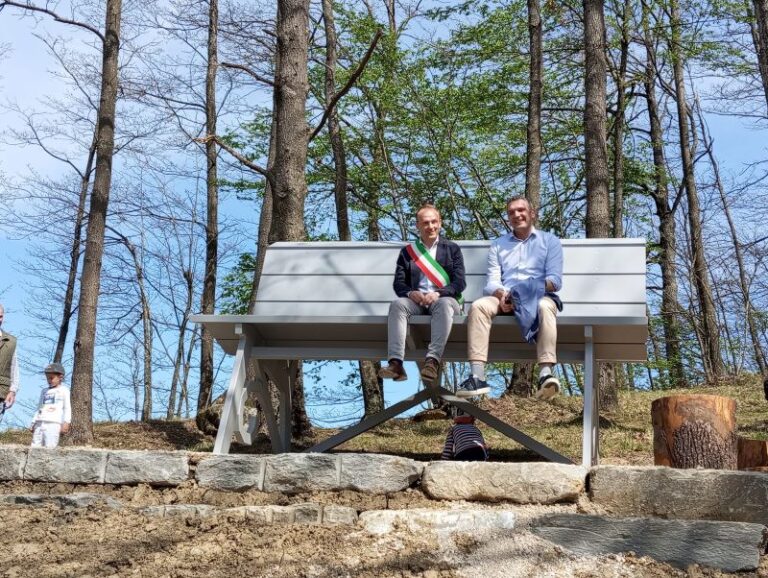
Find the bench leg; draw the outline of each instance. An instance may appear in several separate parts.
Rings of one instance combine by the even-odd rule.
[[[283,448],[279,431],[278,422],[276,418],[268,383],[269,379],[264,366],[267,362],[261,361],[254,362],[256,376],[256,380],[249,385],[256,396],[260,406],[262,415],[267,427],[272,443],[272,448],[274,453],[281,453]]]
[[[298,363],[294,361],[289,362],[282,360],[261,360],[262,367],[277,388],[279,400],[277,422],[274,430],[270,428],[270,436],[272,441],[273,453],[281,453],[290,451],[292,403],[291,388],[292,383],[296,378]],[[269,408],[272,410],[271,399]]]
[[[594,355],[593,331],[591,326],[585,326],[584,380],[584,392],[583,399],[584,403],[583,416],[583,445],[582,462],[584,466],[589,467],[597,465],[599,461],[599,393],[597,385],[599,378],[599,365]]]
[[[246,335],[241,334],[229,384],[221,414],[220,423],[213,451],[216,454],[228,454],[233,434],[240,431],[243,418],[243,402],[245,391],[244,387],[246,375],[246,365],[248,361],[248,354],[250,343]]]

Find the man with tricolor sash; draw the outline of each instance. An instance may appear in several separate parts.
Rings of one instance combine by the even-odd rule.
[[[417,211],[416,220],[419,239],[403,248],[398,256],[393,285],[397,298],[390,304],[388,320],[388,365],[379,371],[379,377],[402,381],[407,378],[403,363],[408,322],[412,315],[431,315],[431,337],[421,375],[426,385],[434,385],[439,374],[440,362],[452,327],[454,315],[460,314],[461,293],[466,287],[463,255],[457,244],[440,237],[441,219],[439,211],[432,205],[424,205]]]

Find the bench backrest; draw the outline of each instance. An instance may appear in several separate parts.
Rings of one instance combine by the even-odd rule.
[[[386,316],[390,302],[395,296],[392,286],[396,260],[403,243],[367,242],[316,242],[290,243],[284,242],[271,245],[267,252],[254,315],[276,316]],[[644,239],[563,239],[564,263],[563,289],[560,294],[565,306],[558,323],[576,323],[583,319],[643,318],[646,314],[646,267]],[[481,296],[486,277],[488,241],[459,241],[464,256],[468,287],[464,293],[467,304]]]

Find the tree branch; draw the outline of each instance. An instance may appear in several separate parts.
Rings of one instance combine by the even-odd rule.
[[[244,165],[268,179],[270,183],[274,185],[272,175],[268,170],[257,164],[251,161],[235,149],[224,142],[217,135],[207,135],[209,136],[192,139],[197,143],[204,144],[212,140],[219,146]]]
[[[383,33],[381,29],[378,29],[368,49],[363,57],[343,88],[333,96],[331,100],[327,105],[322,117],[318,125],[314,130],[309,139],[309,143],[317,136],[327,120],[334,110],[337,103],[353,86],[363,71],[374,51],[379,40]]]
[[[42,13],[50,16],[57,22],[68,24],[82,28],[91,32],[98,36],[103,44],[105,41],[105,36],[97,29],[88,24],[81,22],[61,17],[50,9],[36,6],[28,2],[18,2],[11,0],[4,0],[0,2],[0,11],[7,6],[14,7],[29,11]]]
[[[276,85],[274,81],[260,75],[250,68],[244,65],[237,64],[225,62],[221,62],[220,66],[228,68],[240,70],[246,73],[256,80],[270,86],[275,87]]]

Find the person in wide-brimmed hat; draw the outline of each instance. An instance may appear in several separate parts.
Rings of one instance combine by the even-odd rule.
[[[44,370],[48,387],[42,390],[37,411],[34,416],[31,428],[33,433],[32,447],[56,448],[58,444],[60,435],[69,431],[71,420],[71,411],[70,390],[63,383],[65,371],[61,363],[55,362],[47,365]]]

